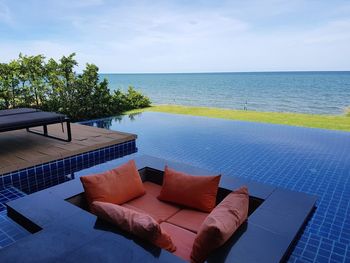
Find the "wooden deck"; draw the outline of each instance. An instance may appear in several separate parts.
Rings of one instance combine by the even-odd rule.
[[[136,135],[132,134],[119,132],[93,127],[77,124],[71,124],[72,134],[72,142],[65,142],[29,133],[23,130],[0,133],[0,175],[21,169],[75,155],[132,140],[136,139]],[[60,124],[56,124],[48,126],[49,133],[60,137],[65,138],[66,134],[62,133],[62,128]],[[36,128],[39,132],[41,128]]]

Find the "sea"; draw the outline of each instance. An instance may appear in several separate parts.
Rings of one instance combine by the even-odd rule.
[[[237,72],[229,73],[180,73],[158,74],[100,74],[101,79],[108,78],[110,90],[120,89],[124,91],[131,85],[150,98],[153,104],[172,104],[192,106],[201,106],[245,110],[280,112],[289,112],[319,114],[344,114],[345,108],[350,106],[350,71],[335,72]]]

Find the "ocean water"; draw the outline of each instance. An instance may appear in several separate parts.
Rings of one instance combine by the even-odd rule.
[[[101,78],[108,78],[110,90],[119,89],[126,90],[129,85],[133,86],[151,98],[152,102],[156,104],[175,104],[197,106],[204,106],[237,109],[244,109],[260,111],[291,112],[322,114],[344,114],[344,108],[350,106],[350,71],[346,72],[271,72],[249,73],[202,73],[180,74],[101,74]]]

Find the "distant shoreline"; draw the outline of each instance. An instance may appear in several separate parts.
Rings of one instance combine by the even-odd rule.
[[[219,72],[221,71],[215,72],[136,72],[116,73],[112,72],[108,73],[108,72],[99,73],[99,75],[157,75],[161,74],[170,75],[175,74],[173,75],[180,74],[236,74],[234,73],[241,74],[246,74],[244,73],[251,74],[249,73],[257,74],[262,73],[260,74],[277,73],[349,73],[350,75],[350,70],[295,70],[297,71],[289,70],[281,70],[279,71],[227,71]]]

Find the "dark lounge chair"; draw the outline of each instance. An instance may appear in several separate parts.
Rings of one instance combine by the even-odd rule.
[[[22,129],[25,129],[29,132],[51,138],[67,142],[71,141],[71,132],[70,121],[68,117],[62,114],[57,114],[59,113],[41,111],[36,109],[24,108],[15,109],[0,110],[0,132],[4,132]],[[49,135],[48,132],[47,125],[61,123],[62,125],[62,130],[64,131],[63,125],[64,121],[66,123],[67,133],[67,139],[63,139],[58,137]],[[29,129],[37,126],[43,126],[43,133],[39,132]]]

